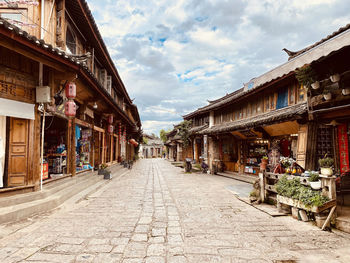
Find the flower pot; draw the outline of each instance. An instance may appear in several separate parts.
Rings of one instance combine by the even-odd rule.
[[[350,95],[350,88],[344,88],[346,89],[342,89],[342,94],[345,96]]]
[[[338,74],[333,74],[335,75],[331,75],[330,78],[330,79],[333,83],[338,82],[339,82],[340,78],[340,75]]]
[[[327,166],[327,168],[323,167],[321,167],[321,174],[326,176],[330,176],[329,177],[333,175],[333,171],[332,168],[328,168]]]
[[[321,189],[321,181],[319,180],[315,182],[309,182],[312,189],[317,190]]]
[[[318,81],[315,82],[311,84],[312,89],[315,89],[316,90],[320,88],[320,82]]]
[[[323,94],[323,96],[326,101],[331,100],[332,96],[333,95],[329,92],[330,93]]]
[[[266,170],[267,166],[267,163],[261,162],[260,165],[260,170]]]

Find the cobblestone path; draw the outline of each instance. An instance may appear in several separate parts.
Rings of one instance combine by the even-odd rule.
[[[68,209],[61,209],[48,216],[35,218],[32,222],[0,240],[0,262],[99,262],[103,263],[114,262],[158,263],[167,262],[292,262],[350,262],[350,241],[347,236],[322,231],[308,223],[299,222],[289,217],[274,218],[240,201],[227,189],[227,185],[234,185],[236,181],[226,178],[200,174],[185,174],[178,168],[173,167],[166,160],[139,160],[130,173],[121,178],[112,180],[108,185]]]

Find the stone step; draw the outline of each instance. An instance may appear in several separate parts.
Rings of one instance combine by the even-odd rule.
[[[15,201],[12,196],[8,200],[12,204],[0,208],[0,224],[2,224],[22,220],[35,215],[49,211],[57,207],[63,203],[68,199],[84,191],[88,193],[94,192],[98,188],[109,182],[108,180],[104,180],[102,175],[97,175],[97,171],[83,176],[77,176],[68,180],[64,180],[55,186],[41,192],[29,193],[33,195],[24,194],[27,196],[17,196],[17,198],[23,202]],[[110,169],[112,172],[112,178],[115,178],[119,175],[128,171],[128,170],[120,166],[115,165]]]
[[[23,203],[30,202],[48,197],[49,196],[64,189],[70,185],[87,180],[92,176],[94,176],[98,172],[90,173],[89,174],[79,175],[75,177],[66,177],[60,180],[57,180],[47,185],[43,185],[43,190],[39,191],[22,194],[14,195],[15,196],[4,197],[0,199],[0,207],[5,207],[12,206]]]

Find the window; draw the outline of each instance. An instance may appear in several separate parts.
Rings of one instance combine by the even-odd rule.
[[[18,12],[12,11],[11,9],[11,12],[8,12],[8,10],[3,10],[5,11],[0,10],[0,17],[5,19],[9,21],[11,23],[15,25],[20,28],[23,26],[22,21],[22,14]]]
[[[277,100],[276,109],[280,109],[285,107],[288,106],[288,87],[284,87],[286,88],[281,88],[278,92],[278,96]]]
[[[71,27],[67,27],[66,40],[66,42],[67,52],[71,54],[76,54],[76,40],[75,36],[73,32],[70,28]]]
[[[270,109],[270,105],[269,96],[265,96],[264,101],[265,112],[269,111]]]
[[[269,98],[270,102],[270,110],[276,109],[275,108],[275,94],[271,94]]]
[[[298,102],[301,102],[306,100],[306,90],[304,86],[302,85],[301,84],[298,88]]]
[[[293,84],[289,89],[289,105],[291,105],[295,104],[295,87]]]
[[[248,103],[247,108],[247,117],[250,117],[251,115],[251,105],[252,104]]]

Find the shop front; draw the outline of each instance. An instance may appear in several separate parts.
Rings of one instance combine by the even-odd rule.
[[[80,123],[75,125],[75,136],[76,158],[76,170],[77,172],[89,170],[92,170],[94,165],[93,160],[93,138],[92,129],[89,124],[83,125],[82,126],[82,122],[78,122]]]
[[[51,178],[56,178],[61,177],[69,173],[67,168],[68,160],[68,142],[67,144],[68,136],[68,119],[65,118],[57,114],[52,114],[45,117],[44,138],[44,149],[43,176],[43,180]]]

